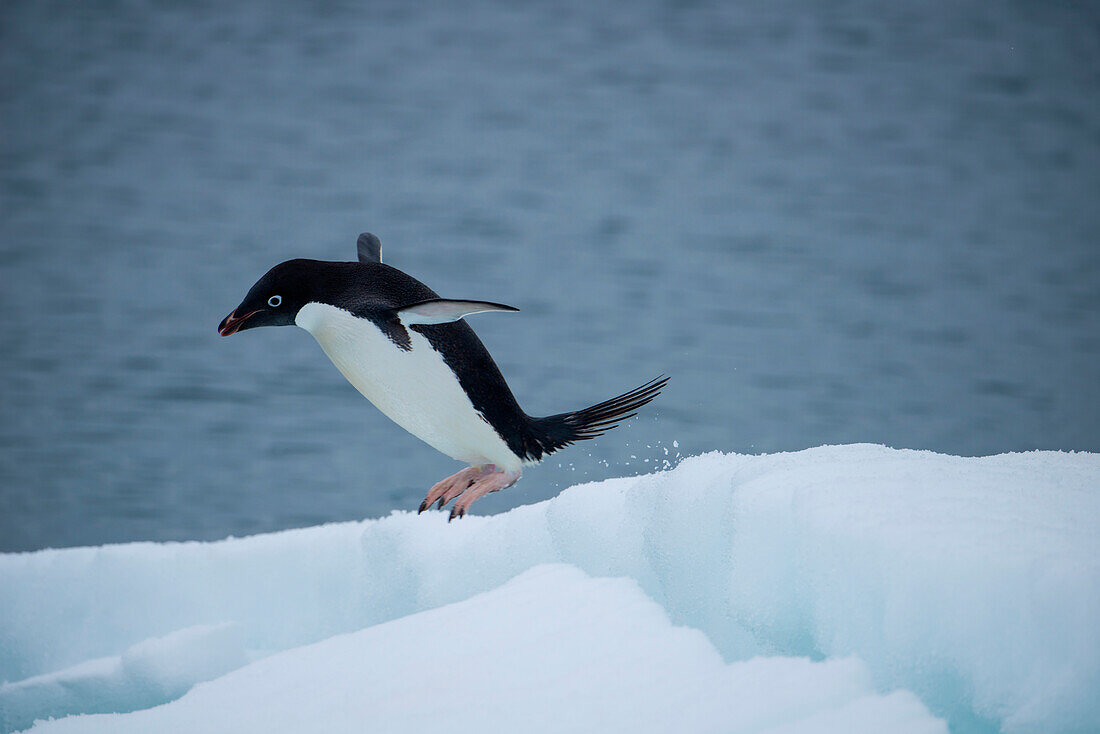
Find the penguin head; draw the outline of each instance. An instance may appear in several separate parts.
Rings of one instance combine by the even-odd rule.
[[[316,261],[302,260],[292,260],[277,265],[270,270],[251,288],[239,306],[224,319],[219,326],[219,334],[224,337],[243,330],[264,326],[283,326],[294,325],[299,310],[309,301],[318,300],[314,291],[318,290],[317,266],[323,264]]]

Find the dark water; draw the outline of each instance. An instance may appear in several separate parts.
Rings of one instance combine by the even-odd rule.
[[[215,326],[268,266],[293,256],[351,260],[357,233],[371,229],[383,238],[386,259],[448,296],[508,302],[523,312],[472,319],[529,413],[581,408],[665,372],[674,377],[664,397],[632,425],[529,471],[518,487],[478,503],[482,513],[544,498],[577,481],[646,470],[667,458],[712,449],[759,453],[858,440],[971,455],[1038,448],[1100,450],[1100,13],[1092,3],[884,2],[858,2],[599,4],[454,3],[441,8],[400,3],[5,3],[0,11],[0,377],[0,550],[143,539],[212,538],[413,509],[429,485],[458,466],[386,421],[341,379],[309,336],[297,329],[264,329],[221,340]]]

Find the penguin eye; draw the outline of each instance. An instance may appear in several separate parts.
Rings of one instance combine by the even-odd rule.
[[[274,295],[269,298],[267,302],[270,307],[275,308],[279,307],[282,302],[282,297],[279,295]]]

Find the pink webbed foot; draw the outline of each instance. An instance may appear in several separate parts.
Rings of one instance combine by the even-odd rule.
[[[448,523],[457,517],[462,518],[474,501],[490,493],[504,489],[513,485],[521,477],[521,472],[506,472],[499,470],[494,466],[490,465],[495,470],[485,474],[474,482],[455,502],[449,517]]]
[[[477,480],[485,474],[495,469],[494,465],[479,465],[466,468],[440,481],[433,486],[419,507],[418,514],[422,513],[438,500],[440,510],[448,502],[464,492]]]

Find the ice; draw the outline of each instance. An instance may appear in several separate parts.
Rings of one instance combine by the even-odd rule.
[[[809,682],[791,689],[806,700],[798,716],[765,723],[814,730],[879,719],[891,731],[907,705],[915,728],[929,723],[915,696],[956,731],[1088,731],[1100,717],[1100,469],[1100,455],[1047,452],[966,458],[856,444],[761,456],[712,454],[686,459],[672,471],[574,486],[552,500],[491,517],[470,516],[449,526],[443,513],[410,514],[212,543],[134,544],[0,556],[0,676],[10,681],[0,700],[6,726],[111,700],[119,711],[151,705],[114,684],[108,662],[136,644],[198,626],[229,625],[242,643],[219,665],[196,665],[201,645],[182,646],[192,657],[155,702],[172,700],[186,686],[237,662],[281,652],[195,689],[164,711],[199,717],[205,697],[239,696],[270,708],[287,696],[244,696],[253,687],[291,685],[290,670],[332,652],[331,670],[310,689],[342,691],[349,710],[401,717],[395,694],[369,695],[374,668],[343,666],[342,645],[366,651],[392,637],[409,660],[401,690],[422,705],[449,685],[436,668],[451,652],[487,675],[514,648],[533,660],[590,652],[634,669],[614,620],[650,619],[660,630],[633,637],[636,646],[662,640],[652,651],[654,669],[672,665],[678,676],[706,668],[698,634],[667,623],[700,631],[725,661],[734,710],[756,703],[778,715],[794,706],[765,696],[750,684],[776,666],[775,679],[804,674]],[[502,676],[514,701],[557,695],[588,700],[531,670],[529,678]],[[73,674],[84,663],[104,670],[84,678],[103,681],[103,690],[77,698],[32,676]],[[527,641],[514,620],[535,624],[530,608],[554,609],[566,615]],[[813,702],[827,678],[852,685],[843,702]],[[482,688],[475,700],[497,701],[493,716],[509,716],[508,696]],[[559,569],[507,582],[546,563],[574,565],[590,578]],[[175,664],[170,653],[150,664],[150,678],[165,679]],[[592,615],[591,626],[574,622],[573,607]],[[635,691],[638,700],[656,698],[657,685]],[[469,611],[479,605],[489,610],[484,625]],[[723,716],[693,699],[689,710]],[[105,719],[77,719],[73,728]],[[140,711],[118,721],[143,721]]]
[[[0,685],[0,711],[6,712],[3,722],[7,728],[23,728],[34,722],[32,716],[58,716],[73,712],[116,712],[148,707],[182,696],[197,682],[211,680],[248,662],[239,625],[228,623],[219,625],[200,625],[177,631],[163,637],[147,640],[132,646],[120,655],[90,660],[56,672],[32,677],[19,682]]]
[[[279,654],[203,686],[169,705],[125,716],[72,718],[37,727],[34,732],[143,733],[314,731],[336,732],[513,731],[801,731],[942,733],[947,729],[911,694],[876,695],[864,667],[853,659],[815,663],[803,659],[773,658],[726,664],[701,632],[671,625],[666,615],[628,579],[591,579],[572,566],[540,566],[486,594]]]

